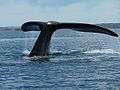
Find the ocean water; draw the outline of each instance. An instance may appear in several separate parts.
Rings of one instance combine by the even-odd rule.
[[[50,47],[50,54],[49,58],[37,58],[39,57],[30,58],[26,56],[32,48],[37,37],[40,32],[29,32],[25,33],[21,31],[10,30],[2,31],[1,29],[0,34],[0,90],[120,90],[120,38],[117,38],[106,35],[100,34],[85,33],[72,31],[70,30],[60,30],[58,31],[53,35]],[[120,29],[113,29],[113,31],[117,32],[120,36]]]

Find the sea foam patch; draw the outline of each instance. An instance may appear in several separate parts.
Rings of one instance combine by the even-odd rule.
[[[94,50],[83,52],[86,53],[91,53],[96,54],[94,53],[99,53],[104,54],[102,53],[109,54],[116,54],[114,53],[119,54],[120,54],[120,52],[118,52],[112,49],[103,49],[99,50]]]

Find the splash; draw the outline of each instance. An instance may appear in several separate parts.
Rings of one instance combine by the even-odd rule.
[[[55,49],[51,49],[50,52],[50,54],[54,55],[55,54],[59,54],[63,55],[66,54],[70,54],[78,52],[80,52],[80,50],[72,50],[67,48],[67,49],[64,48],[63,50],[63,48],[59,50]]]
[[[93,53],[93,54],[97,53],[104,54],[104,53],[107,54],[120,54],[120,52],[118,52],[112,49],[103,49],[99,50],[94,50],[83,52],[86,53]]]
[[[23,55],[28,56],[30,53],[30,51],[26,49],[23,51]]]
[[[33,61],[38,61],[36,60],[44,61],[48,61],[49,57],[47,56],[37,56],[29,57],[30,51],[26,49],[22,52],[23,54],[23,59]]]

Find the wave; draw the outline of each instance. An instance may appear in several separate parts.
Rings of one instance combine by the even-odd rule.
[[[17,41],[30,40],[34,40],[38,38],[36,37],[28,38],[30,37],[26,38],[14,38],[6,39],[8,38],[2,39],[0,39],[0,41]],[[56,40],[59,39],[65,39],[63,40],[68,39],[66,40],[71,39],[75,39],[72,37],[54,37],[52,38]],[[81,37],[76,37],[79,38]]]
[[[20,41],[23,40],[21,41],[28,40],[33,40],[37,38],[12,38],[10,39],[0,39],[1,43],[3,41]]]

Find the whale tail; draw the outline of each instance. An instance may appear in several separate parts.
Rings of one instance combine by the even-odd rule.
[[[84,32],[88,32],[97,33],[106,34],[111,36],[118,37],[118,35],[114,32],[106,28],[105,28],[98,26],[90,24],[78,23],[60,23],[62,24],[58,24],[57,27],[59,29],[65,28],[63,29],[67,28],[65,29],[71,29],[77,31]]]
[[[90,24],[80,23],[61,23],[53,21],[45,22],[37,22],[31,21],[33,22],[27,22],[22,25],[21,29],[26,32],[27,31],[41,31],[39,36],[29,56],[31,57],[32,56],[47,56],[49,53],[49,46],[52,35],[56,30],[63,29],[70,29],[82,32],[88,32],[97,33],[106,34],[111,36],[118,37],[118,36],[119,35],[114,32],[108,29],[98,26]]]

